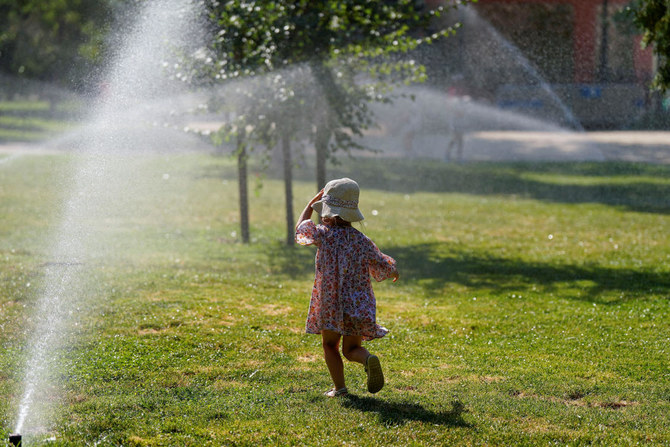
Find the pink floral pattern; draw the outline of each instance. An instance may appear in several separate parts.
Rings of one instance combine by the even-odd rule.
[[[323,330],[329,330],[345,335],[359,335],[365,340],[380,338],[387,334],[388,330],[376,323],[376,300],[373,292],[370,275],[377,281],[388,279],[396,270],[396,260],[382,253],[370,239],[352,227],[317,225],[312,220],[305,220],[299,224],[296,233],[296,242],[301,245],[317,245],[315,278],[306,325],[306,333],[319,334]]]

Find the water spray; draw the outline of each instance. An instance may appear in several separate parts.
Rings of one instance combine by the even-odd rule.
[[[22,443],[22,437],[20,434],[14,433],[9,435],[9,444],[12,446],[20,447]]]
[[[201,12],[196,1],[189,0],[150,0],[141,3],[131,17],[122,17],[124,25],[114,43],[119,52],[113,55],[106,78],[110,85],[108,96],[92,104],[86,126],[66,140],[67,147],[75,150],[77,162],[72,164],[71,180],[63,192],[68,199],[64,201],[59,225],[54,233],[49,257],[52,261],[46,264],[42,277],[43,287],[36,299],[33,331],[26,347],[27,360],[23,372],[23,391],[9,445],[22,445],[21,433],[37,434],[53,425],[49,418],[58,399],[53,397],[58,392],[56,371],[65,366],[60,354],[70,341],[70,333],[77,331],[75,318],[82,317],[89,295],[87,287],[99,287],[90,283],[92,272],[89,260],[108,256],[111,245],[98,230],[97,223],[129,212],[128,192],[139,189],[160,191],[143,172],[145,160],[141,157],[131,158],[130,154],[142,147],[155,152],[164,148],[155,139],[159,131],[147,133],[147,123],[164,120],[168,110],[180,106],[181,102],[166,102],[184,91],[183,83],[166,76],[165,64],[200,42],[197,31],[205,28],[198,22]]]

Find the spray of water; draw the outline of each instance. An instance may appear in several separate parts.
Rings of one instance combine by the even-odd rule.
[[[151,123],[162,122],[170,110],[168,98],[184,98],[178,81],[167,73],[175,73],[172,56],[177,52],[191,51],[193,39],[197,34],[198,26],[197,8],[188,0],[155,0],[142,3],[142,9],[133,15],[138,19],[119,32],[118,49],[99,99],[91,112],[91,120],[82,125],[80,130],[61,142],[76,150],[77,156],[72,168],[72,184],[64,186],[69,192],[63,208],[61,222],[54,237],[49,262],[45,264],[43,283],[33,319],[32,337],[28,344],[23,393],[19,405],[14,431],[18,433],[38,433],[48,428],[50,416],[54,411],[57,382],[55,373],[59,366],[59,350],[65,346],[73,332],[78,318],[86,309],[88,278],[97,263],[114,250],[100,230],[114,221],[116,215],[129,212],[125,199],[139,188],[145,188],[149,180],[143,171],[142,152],[160,150],[163,139],[155,137],[160,133],[153,128]]]
[[[42,291],[35,311],[34,328],[28,350],[28,359],[25,371],[25,387],[19,406],[14,432],[36,433],[49,426],[48,402],[52,402],[55,386],[54,365],[58,365],[58,352],[66,343],[74,322],[86,309],[88,278],[98,259],[109,255],[112,250],[99,229],[120,213],[132,213],[125,199],[139,188],[146,188],[148,180],[143,170],[142,152],[161,149],[179,134],[164,135],[169,129],[154,124],[166,123],[171,110],[188,108],[194,100],[180,88],[178,63],[171,56],[176,52],[192,52],[198,46],[193,44],[199,25],[197,7],[189,0],[151,0],[141,3],[143,9],[132,15],[138,19],[118,34],[125,37],[119,40],[100,99],[91,113],[91,119],[77,131],[59,140],[59,144],[78,150],[67,201],[63,207],[61,224],[55,235],[49,262],[45,267]],[[442,127],[452,124],[457,113],[463,114],[470,131],[491,129],[546,130],[556,131],[557,127],[531,118],[509,113],[475,102],[457,102],[425,89],[416,89],[411,92],[419,98],[418,106],[425,119],[418,130],[424,134],[434,132],[440,134]],[[377,114],[388,129],[403,129],[403,124],[393,124],[402,114],[396,111],[413,108],[397,104],[392,112],[381,110]],[[549,95],[562,104],[527,61],[522,65],[539,80]],[[489,26],[489,31],[512,53],[524,61],[523,56]],[[563,104],[562,109],[568,121],[577,122]],[[389,133],[392,141],[403,141]]]
[[[464,17],[468,26],[474,28],[478,34],[482,34],[488,45],[492,45],[496,46],[497,55],[494,59],[510,61],[519,66],[519,72],[523,74],[523,77],[528,79],[539,87],[550,105],[558,109],[565,124],[573,129],[580,131],[584,130],[580,122],[571,111],[554,91],[551,86],[538,71],[534,64],[529,61],[520,49],[503,36],[488,21],[481,17],[474,7],[469,5],[463,8],[464,13]]]
[[[581,123],[521,50],[503,36],[470,5],[459,8],[458,19],[464,24],[459,33],[465,33],[467,40],[446,42],[459,44],[451,48],[450,58],[443,60],[434,46],[427,49],[429,59],[434,66],[454,64],[448,68],[459,76],[452,76],[455,95],[445,87],[415,86],[403,88],[404,97],[397,100],[391,105],[381,105],[374,108],[382,126],[366,136],[368,145],[402,157],[420,157],[448,159],[448,149],[459,137],[464,148],[464,158],[468,160],[517,160],[566,159],[603,160],[603,155],[599,147],[583,136]],[[528,114],[500,107],[495,103],[496,95],[508,88],[519,94],[526,90],[530,110]],[[461,73],[467,73],[467,80]]]

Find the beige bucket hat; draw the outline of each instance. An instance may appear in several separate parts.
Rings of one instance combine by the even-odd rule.
[[[338,216],[348,222],[355,222],[363,220],[364,217],[358,208],[359,194],[359,186],[353,179],[346,178],[332,180],[325,185],[323,197],[311,206],[321,217],[333,217]]]

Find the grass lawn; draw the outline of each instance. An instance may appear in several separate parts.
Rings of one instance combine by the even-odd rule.
[[[82,106],[72,102],[64,102],[53,105],[46,101],[24,100],[26,101],[0,101],[0,142],[15,142],[19,141],[26,142],[38,142],[54,136],[74,127],[70,117]]]
[[[399,262],[400,281],[375,284],[379,321],[390,330],[389,336],[366,345],[381,358],[388,385],[376,396],[366,393],[361,365],[344,364],[351,397],[331,400],[321,394],[331,386],[318,338],[303,332],[313,274],[313,249],[305,247],[285,248],[283,184],[269,175],[251,198],[252,244],[238,243],[236,169],[232,160],[201,154],[144,155],[132,161],[134,175],[106,191],[104,213],[96,213],[86,226],[94,235],[89,258],[75,266],[52,258],[75,161],[71,155],[19,155],[0,166],[0,446],[13,430],[24,385],[22,379],[47,270],[77,268],[81,290],[61,300],[71,315],[50,361],[52,390],[44,401],[44,434],[26,438],[34,445],[362,445],[670,445],[670,166],[618,163],[466,164],[457,166],[427,161],[360,159],[332,167],[330,177],[347,175],[360,181],[364,232]],[[310,169],[297,169],[295,217],[315,191]]]

